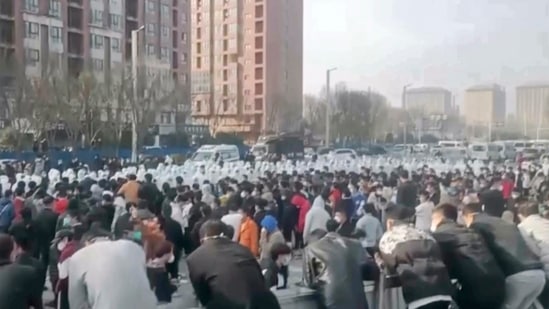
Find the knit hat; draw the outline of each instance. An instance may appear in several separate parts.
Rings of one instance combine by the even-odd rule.
[[[278,224],[277,219],[270,215],[266,215],[261,222],[261,227],[266,229],[268,233],[271,233],[276,230]]]

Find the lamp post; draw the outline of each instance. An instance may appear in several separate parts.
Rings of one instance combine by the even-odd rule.
[[[134,104],[137,104],[138,96],[138,55],[139,57],[138,48],[138,33],[146,28],[142,26],[137,29],[131,31],[131,56],[132,70],[133,92],[133,96]],[[132,130],[132,146],[131,161],[136,164],[137,160],[137,123],[136,106],[133,107],[132,114],[132,124],[131,122]]]
[[[411,86],[413,84],[407,84],[403,86],[402,96],[401,101],[402,99],[402,108],[404,109],[405,115],[405,119],[403,129],[403,142],[406,146],[407,142],[407,130],[408,118],[406,102],[406,98],[407,88]]]
[[[331,103],[330,82],[330,78],[331,72],[337,70],[337,68],[333,67],[335,68],[331,68],[326,71],[326,88],[327,86],[326,93],[326,117],[325,122],[326,120],[325,131],[325,146],[329,148],[330,142],[330,129],[331,107]]]

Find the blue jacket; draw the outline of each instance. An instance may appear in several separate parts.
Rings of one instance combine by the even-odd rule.
[[[0,229],[5,232],[8,230],[12,222],[15,217],[15,212],[13,204],[11,199],[2,198],[0,201]]]
[[[358,211],[360,208],[363,202],[366,202],[365,198],[363,194],[359,192],[358,192],[354,194],[353,193],[352,197],[354,208],[352,211],[352,217],[356,218],[359,217]]]

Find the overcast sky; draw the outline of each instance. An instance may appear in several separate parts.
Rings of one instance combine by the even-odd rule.
[[[386,95],[394,104],[398,106],[403,85],[410,83],[416,86],[443,86],[456,93],[456,103],[461,104],[464,89],[475,84],[499,83],[507,88],[507,110],[514,113],[515,95],[514,88],[518,85],[536,82],[549,82],[549,0],[305,0],[304,65],[304,92],[317,94],[325,83],[325,70],[330,67],[340,68],[332,76],[333,82],[345,81],[352,88],[374,89]]]

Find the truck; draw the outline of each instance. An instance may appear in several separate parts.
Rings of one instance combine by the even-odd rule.
[[[292,160],[304,160],[304,140],[302,136],[298,134],[288,133],[282,133],[280,134],[260,136],[256,144],[251,149],[252,154],[257,161],[278,161],[284,158]]]

